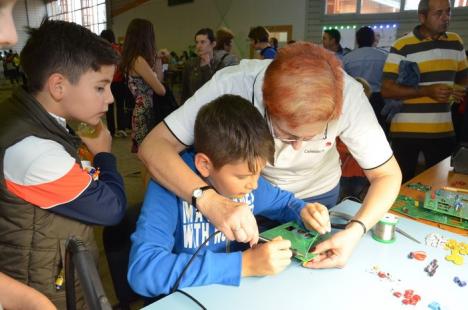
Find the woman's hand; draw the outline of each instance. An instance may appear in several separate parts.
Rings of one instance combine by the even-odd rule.
[[[202,197],[197,200],[197,205],[200,210],[218,230],[222,231],[229,240],[235,240],[239,242],[247,242],[252,245],[258,243],[258,227],[254,216],[249,207],[242,203],[235,202],[225,197],[220,195],[213,190],[207,190]]]
[[[303,264],[304,267],[315,269],[330,268],[341,268],[345,266],[355,247],[361,239],[363,232],[361,227],[355,223],[351,223],[348,228],[333,235],[331,238],[320,243],[314,249],[313,253],[318,254],[315,258],[310,261]]]

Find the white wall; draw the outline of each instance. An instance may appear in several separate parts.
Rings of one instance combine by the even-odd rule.
[[[193,43],[193,36],[199,28],[209,27],[215,30],[221,26],[229,27],[235,34],[235,44],[234,51],[242,57],[248,57],[249,47],[247,37],[250,27],[260,25],[293,25],[293,39],[300,40],[304,39],[305,29],[305,16],[306,0],[222,0],[195,0],[191,3],[168,7],[167,0],[153,0],[114,17],[112,21],[112,27],[117,37],[123,36],[130,21],[134,18],[144,18],[152,21],[155,27],[157,45],[159,49],[164,47],[179,53]],[[117,2],[120,0],[112,0]]]
[[[11,47],[12,50],[20,52],[27,40],[28,36],[26,32],[25,27],[29,26],[34,28],[39,26],[42,20],[46,15],[46,7],[43,0],[18,0],[14,8],[13,13],[14,22],[17,30],[18,36],[18,43],[14,46]]]

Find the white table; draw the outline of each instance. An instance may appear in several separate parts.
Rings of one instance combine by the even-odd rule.
[[[294,261],[286,270],[275,276],[243,278],[239,287],[212,285],[182,289],[197,299],[208,309],[318,309],[322,310],[361,309],[429,309],[428,305],[434,301],[438,302],[443,310],[457,310],[468,309],[468,285],[460,288],[452,279],[457,276],[468,283],[468,256],[464,256],[465,261],[464,265],[458,266],[444,259],[450,252],[442,249],[426,246],[424,242],[426,235],[435,232],[444,236],[468,243],[467,237],[446,231],[407,219],[401,217],[398,226],[424,243],[418,244],[397,233],[396,242],[389,244],[379,243],[372,238],[370,233],[364,236],[344,269],[311,270],[301,267],[298,261]],[[181,293],[174,293],[145,308],[146,310],[167,309],[200,309],[195,303]],[[422,298],[416,306],[402,304],[402,297],[398,298],[391,293],[395,290],[403,293],[407,289],[411,289]],[[336,206],[333,210],[354,214],[361,205],[351,201],[346,201]],[[439,261],[439,268],[433,277],[429,277],[424,269],[433,258]],[[427,254],[427,258],[423,261],[407,258],[409,252],[423,249]],[[379,277],[370,270],[377,265],[383,271],[389,273],[394,281]]]

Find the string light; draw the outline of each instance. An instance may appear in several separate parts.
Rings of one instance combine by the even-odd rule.
[[[355,29],[359,26],[355,25],[335,25],[333,26],[323,26],[323,30],[340,29]],[[384,29],[384,28],[388,29],[392,28],[396,28],[399,26],[396,24],[377,24],[375,25],[367,25],[370,27],[374,29]]]

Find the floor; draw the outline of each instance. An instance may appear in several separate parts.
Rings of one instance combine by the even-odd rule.
[[[117,157],[118,168],[124,179],[125,187],[129,206],[133,206],[141,203],[145,191],[141,177],[142,164],[138,159],[136,155],[130,152],[131,146],[131,142],[129,136],[126,137],[113,139],[112,150],[113,154]],[[99,269],[104,288],[108,298],[112,304],[116,304],[117,302],[107,263],[102,244],[102,228],[99,227],[95,230],[100,252]],[[10,82],[0,78],[0,103],[10,95],[14,86],[11,85]],[[140,309],[143,303],[138,301],[132,305],[131,309]]]

